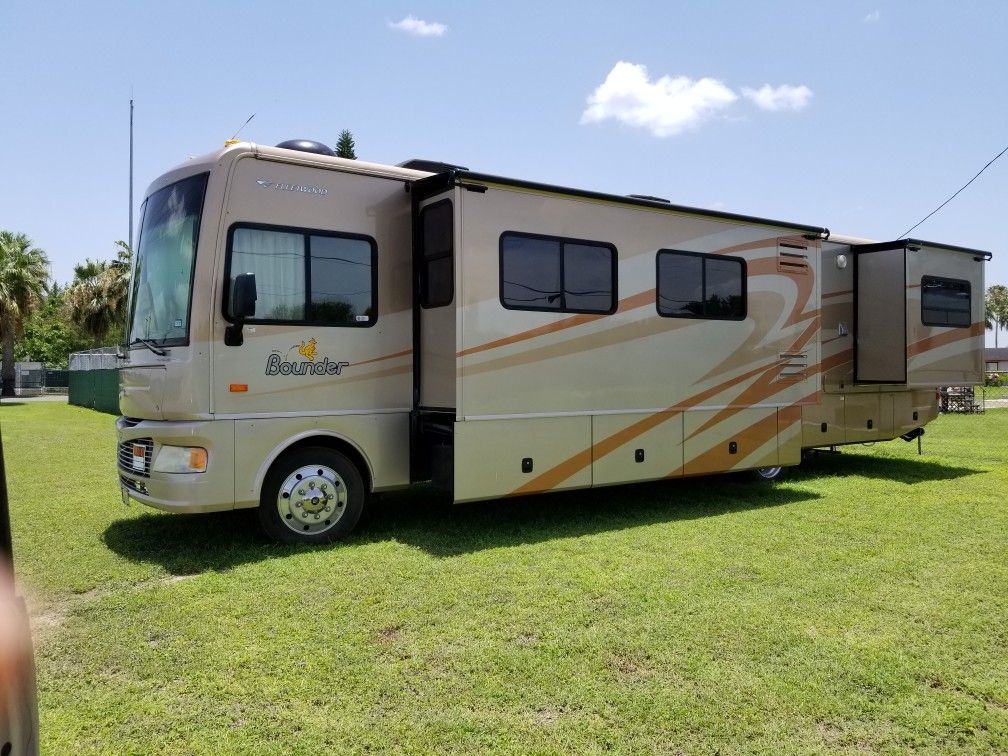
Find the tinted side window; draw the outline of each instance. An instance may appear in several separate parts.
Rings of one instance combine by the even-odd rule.
[[[372,248],[369,242],[362,239],[311,235],[310,240],[310,279],[309,320],[313,321],[347,325],[370,322],[374,317],[372,297]]]
[[[230,303],[234,279],[240,273],[255,273],[257,294],[256,310],[251,322],[298,323],[345,326],[368,326],[375,322],[377,313],[375,280],[376,246],[373,239],[349,234],[327,233],[296,229],[243,225],[232,228],[228,254],[228,283],[225,315],[231,317]]]
[[[421,306],[427,308],[438,307],[450,304],[453,299],[453,207],[450,200],[446,199],[423,208],[420,213],[422,255],[423,261],[421,271]]]
[[[507,308],[512,309],[594,313],[611,313],[616,307],[615,271],[616,267],[616,250],[612,245],[560,238],[505,232],[500,241],[501,302]]]
[[[924,325],[955,327],[969,327],[971,323],[971,286],[968,281],[930,276],[923,276],[921,282],[921,318]]]
[[[665,250],[660,250],[657,257],[657,278],[656,295],[658,312],[661,316],[714,319],[744,319],[746,314],[746,269],[744,260],[740,258]]]

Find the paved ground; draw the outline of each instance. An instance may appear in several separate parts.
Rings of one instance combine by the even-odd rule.
[[[13,404],[27,402],[52,401],[58,401],[67,402],[69,397],[65,394],[47,394],[36,396],[19,396],[11,398],[4,398],[0,401],[0,405],[5,404]]]

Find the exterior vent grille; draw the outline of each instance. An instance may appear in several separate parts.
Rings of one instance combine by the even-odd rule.
[[[809,265],[808,260],[809,256],[807,245],[792,241],[779,241],[778,246],[778,271],[793,274],[807,274]]]
[[[120,470],[145,477],[149,477],[150,473],[153,448],[153,441],[150,437],[126,440],[118,445],[118,466]]]
[[[777,380],[784,381],[799,381],[807,378],[808,362],[808,358],[807,353],[789,352],[791,353],[781,353],[779,357],[781,361]]]

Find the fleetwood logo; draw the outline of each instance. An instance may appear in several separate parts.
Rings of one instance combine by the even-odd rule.
[[[259,186],[265,189],[275,191],[286,191],[326,196],[329,191],[327,187],[322,186],[283,182],[278,182],[260,178],[255,181]]]
[[[351,364],[346,361],[332,361],[323,355],[321,360],[317,360],[317,341],[312,338],[288,348],[287,354],[282,356],[279,351],[272,352],[267,359],[265,374],[269,376],[282,375],[340,375],[343,369]],[[293,351],[303,359],[290,360],[290,356]]]

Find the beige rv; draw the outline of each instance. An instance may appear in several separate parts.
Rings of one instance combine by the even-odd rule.
[[[155,181],[145,199],[133,279],[120,402],[118,468],[123,496],[180,513],[256,507],[265,530],[279,540],[319,542],[343,536],[355,526],[369,494],[432,479],[459,502],[744,470],[773,479],[813,448],[915,436],[937,413],[936,387],[980,382],[982,375],[984,252],[911,239],[882,243],[832,236],[826,228],[675,206],[659,198],[602,194],[508,179],[421,160],[394,166],[339,159],[318,143],[287,143],[275,148],[241,142],[178,167]]]

